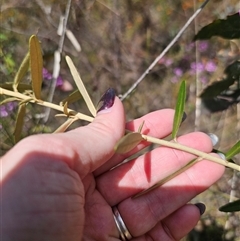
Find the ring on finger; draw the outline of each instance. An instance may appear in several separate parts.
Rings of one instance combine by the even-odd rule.
[[[113,214],[116,225],[120,235],[120,237],[122,241],[126,241],[131,239],[133,238],[126,226],[116,206],[115,206],[111,209],[113,210]]]

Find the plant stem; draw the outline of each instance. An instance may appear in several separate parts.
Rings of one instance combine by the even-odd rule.
[[[162,139],[160,139],[145,135],[142,134],[143,139],[149,142],[157,144],[175,149],[184,151],[195,155],[201,158],[209,160],[230,168],[240,171],[240,166],[236,164],[211,155],[184,145],[174,142],[167,141]],[[34,99],[30,99],[28,95],[21,94],[21,93],[8,90],[5,89],[0,87],[0,95],[6,95],[14,97],[19,98],[19,100],[27,100],[32,103],[34,103],[57,110],[63,113],[64,113],[64,106],[57,105],[52,103],[40,100]],[[70,113],[72,112],[77,118],[91,122],[95,119],[94,118],[90,116],[77,112],[71,109],[67,108],[67,112]]]
[[[212,161],[224,166],[240,171],[240,166],[236,164],[211,155],[203,152],[181,144],[175,142],[171,142],[164,140],[160,139],[145,135],[142,134],[142,137],[147,141],[153,143],[158,144],[175,149],[184,151],[190,153],[207,160]]]
[[[42,106],[48,107],[64,113],[64,107],[59,105],[44,101],[35,99],[30,100],[28,95],[21,94],[21,93],[8,90],[5,89],[0,87],[0,95],[6,95],[16,97],[20,99],[18,100],[29,100],[29,102],[34,103],[36,103]],[[69,113],[74,113],[74,115],[78,118],[82,120],[86,120],[87,121],[92,122],[94,118],[90,116],[80,113],[77,112],[73,110],[68,108],[67,111]]]

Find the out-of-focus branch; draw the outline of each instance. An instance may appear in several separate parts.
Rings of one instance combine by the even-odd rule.
[[[67,23],[71,5],[71,0],[68,0],[66,8],[65,15],[60,17],[60,21],[59,25],[60,33],[59,33],[61,37],[60,38],[58,48],[55,52],[54,55],[54,60],[53,75],[53,79],[51,84],[48,98],[48,102],[52,102],[56,86],[57,79],[59,75],[60,69],[61,55],[63,47],[65,36]],[[50,112],[50,108],[46,108],[45,114],[43,120],[44,124],[48,120]]]
[[[150,73],[150,72],[159,61],[168,51],[177,41],[183,33],[197,16],[199,14],[209,1],[210,0],[206,0],[194,14],[193,14],[182,28],[175,37],[163,51],[152,63],[147,69],[140,77],[129,89],[126,93],[121,96],[120,97],[122,101],[129,95],[131,94],[131,93],[140,83],[146,76],[146,75]]]

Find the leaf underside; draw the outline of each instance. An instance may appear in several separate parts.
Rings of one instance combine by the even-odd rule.
[[[127,134],[119,140],[114,149],[115,149],[116,152],[122,154],[126,153],[130,151],[138,145],[143,139],[142,135],[141,134],[137,132],[132,132],[134,133],[129,133]]]
[[[29,41],[30,61],[30,67],[32,83],[32,87],[34,95],[36,99],[41,99],[42,78],[43,62],[42,54],[40,44],[38,38],[35,35],[31,36]]]
[[[24,123],[24,121],[26,110],[26,103],[22,103],[24,104],[19,105],[17,116],[16,123],[15,122],[14,138],[16,144],[21,138],[21,135]]]
[[[96,115],[96,109],[92,102],[92,101],[85,87],[77,70],[73,62],[69,56],[66,56],[66,60],[69,67],[70,71],[77,86],[79,91],[82,95],[84,99],[91,114],[95,117]]]
[[[19,84],[23,79],[23,78],[26,74],[29,68],[29,60],[30,56],[29,55],[29,51],[26,56],[24,58],[15,76],[13,83],[13,87],[16,92],[17,89]]]

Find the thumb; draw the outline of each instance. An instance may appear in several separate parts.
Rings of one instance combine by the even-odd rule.
[[[65,138],[68,138],[69,143],[74,143],[72,146],[74,151],[77,155],[77,158],[75,158],[74,169],[79,173],[82,178],[87,174],[92,172],[109,160],[114,153],[114,147],[117,141],[123,136],[125,129],[125,116],[123,106],[121,101],[115,95],[115,89],[109,88],[102,97],[99,102],[97,109],[97,115],[93,122],[86,126],[78,128],[72,131],[65,133]]]
[[[115,96],[115,91],[110,87],[102,97],[99,103],[97,115],[93,122],[86,126],[80,127],[66,133],[34,135],[24,139],[8,152],[3,158],[7,164],[5,171],[7,173],[14,169],[14,167],[19,166],[19,164],[28,163],[28,161],[34,161],[45,160],[49,162],[65,162],[69,167],[77,172],[83,179],[87,174],[92,172],[109,160],[109,159],[114,153],[114,147],[117,141],[121,138],[124,133],[125,127],[125,118],[123,106],[119,98]],[[12,162],[8,162],[8,160],[12,160]]]

